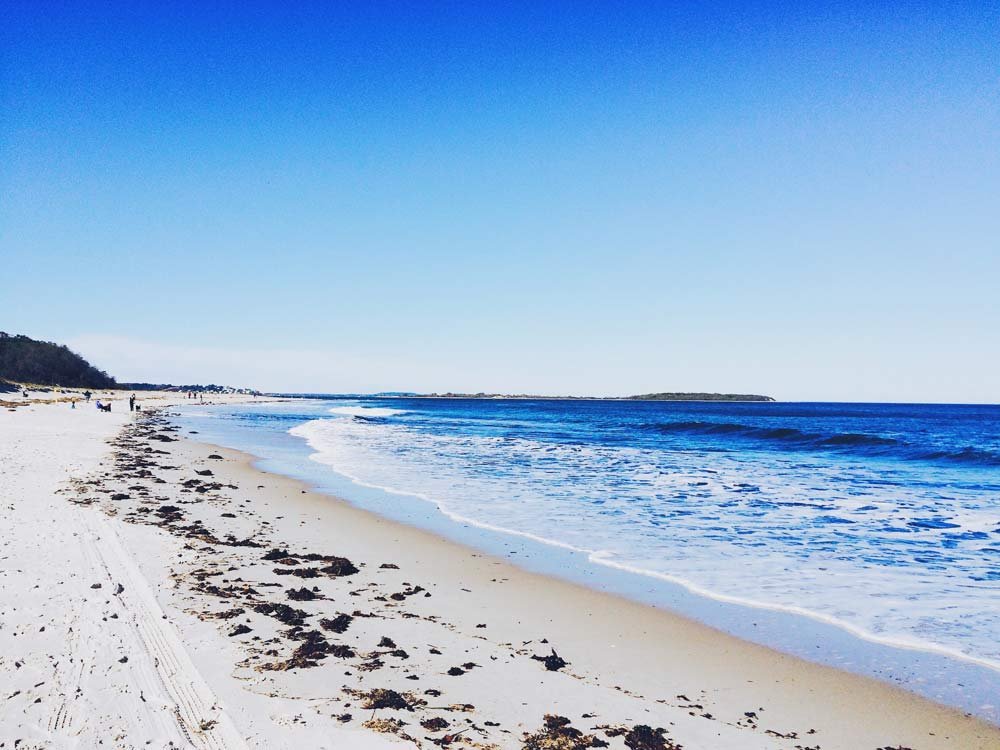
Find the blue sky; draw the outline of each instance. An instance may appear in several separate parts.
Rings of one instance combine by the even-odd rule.
[[[120,378],[228,382],[282,390],[471,390],[612,395],[653,390],[718,390],[768,393],[784,399],[998,401],[1000,388],[1000,12],[995,6],[902,4],[882,13],[865,5],[741,4],[498,3],[234,4],[47,4],[8,2],[0,33],[0,329],[68,342]]]

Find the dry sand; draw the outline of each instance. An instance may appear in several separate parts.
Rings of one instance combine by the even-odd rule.
[[[135,420],[118,403],[110,415],[57,403],[0,412],[0,496],[6,521],[0,531],[0,747],[94,747],[137,747],[372,748],[384,746],[542,748],[629,747],[634,750],[756,748],[875,750],[879,748],[1000,748],[1000,729],[879,682],[812,664],[736,639],[669,613],[531,573],[430,534],[391,522],[309,489],[294,480],[258,472],[247,455],[198,443],[152,416]]]

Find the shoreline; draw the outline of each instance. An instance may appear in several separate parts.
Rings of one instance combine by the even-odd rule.
[[[287,500],[293,504],[307,503],[310,509],[325,502],[336,506],[332,513],[348,515],[356,528],[371,525],[388,527],[392,533],[407,537],[410,544],[426,548],[422,553],[429,556],[447,549],[443,556],[459,556],[466,564],[473,558],[508,571],[514,570],[535,588],[561,588],[569,598],[595,602],[589,612],[615,610],[615,618],[640,620],[643,633],[653,632],[670,620],[670,632],[681,632],[689,643],[705,644],[708,650],[719,649],[735,661],[743,659],[742,668],[752,663],[758,671],[754,678],[743,675],[733,681],[731,672],[727,677],[730,699],[739,680],[759,686],[773,675],[774,662],[782,664],[783,677],[795,683],[794,696],[800,698],[798,683],[812,678],[828,686],[842,682],[848,683],[831,691],[841,697],[850,689],[864,693],[864,704],[877,705],[880,713],[888,705],[900,708],[912,700],[938,711],[960,722],[971,721],[994,731],[996,746],[1000,748],[1000,728],[952,707],[925,699],[906,689],[878,680],[802,659],[734,636],[680,614],[634,600],[624,595],[595,589],[581,583],[527,570],[513,561],[498,557],[424,529],[415,528],[357,506],[345,499],[313,487],[309,482],[259,467],[266,458],[210,443],[199,444],[231,456],[247,471],[261,473],[291,487]],[[830,711],[835,700],[830,695],[818,698],[823,710],[810,717],[812,724],[820,724],[819,715]],[[713,658],[703,652],[692,671],[703,674]],[[776,688],[763,702],[789,700],[783,689]],[[828,737],[821,747],[861,747],[854,744],[837,744]],[[663,661],[677,667],[677,654],[669,653]],[[795,739],[805,739],[810,733],[771,731],[777,734],[802,734]],[[856,718],[862,707],[855,705],[850,707]],[[646,669],[648,654],[644,654],[640,665]],[[790,713],[799,713],[803,707],[795,706]],[[822,731],[816,730],[815,735],[818,742]],[[849,742],[864,742],[860,736]],[[918,747],[934,747],[926,742]],[[865,685],[852,684],[856,679]]]
[[[159,419],[148,415],[113,437],[114,461],[88,441],[92,454],[72,488],[47,509],[63,524],[71,513],[95,516],[114,530],[232,726],[253,747],[403,747],[409,745],[521,748],[525,733],[559,732],[560,723],[546,728],[545,713],[567,717],[568,726],[618,749],[643,726],[662,740],[693,748],[767,748],[1000,748],[1000,729],[886,684],[788,656],[646,605],[532,572],[417,528],[405,526],[310,489],[297,480],[255,468],[255,457],[178,435]],[[377,688],[404,698],[401,706],[375,708]],[[280,604],[302,613],[300,625],[274,619]],[[295,556],[292,565],[264,554],[275,547]],[[567,663],[551,671],[539,660],[556,654]],[[17,514],[29,520],[33,509],[10,499]],[[60,613],[43,611],[58,632]],[[345,617],[344,630],[320,625]],[[312,571],[329,562],[338,575]],[[52,525],[50,517],[36,518],[40,530]],[[22,425],[39,414],[22,413],[16,421]]]
[[[929,709],[962,723],[969,721],[994,733],[996,741],[1000,744],[1000,732],[988,723],[968,718],[958,710],[922,699],[910,692],[873,679],[855,675],[830,667],[814,664],[729,635],[681,616],[621,596],[524,570],[510,561],[494,557],[431,532],[396,522],[322,491],[317,492],[306,482],[259,468],[263,458],[206,443],[200,443],[224,455],[229,454],[248,472],[259,472],[286,487],[284,499],[301,513],[318,511],[317,519],[330,526],[329,535],[334,536],[335,517],[361,535],[372,535],[384,542],[390,533],[394,541],[405,539],[407,548],[416,547],[415,559],[445,558],[448,562],[434,566],[438,578],[458,566],[468,566],[473,560],[504,570],[507,577],[518,576],[525,588],[550,592],[554,590],[574,601],[573,610],[591,613],[615,611],[614,619],[642,623],[641,632],[650,633],[665,627],[671,635],[662,640],[704,644],[698,657],[677,653],[668,648],[659,652],[660,660],[677,673],[679,661],[686,660],[687,680],[701,679],[713,684],[725,684],[730,701],[739,690],[736,683],[757,685],[750,692],[770,694],[762,702],[799,701],[802,679],[824,684],[830,693],[818,699],[815,716],[802,716],[802,705],[790,707],[790,714],[801,720],[811,719],[813,724],[820,724],[831,708],[849,692],[866,696],[848,709],[856,720],[867,706],[877,705],[879,717],[871,716],[872,723],[877,724],[886,705],[902,706],[912,701],[921,707],[905,712],[922,714]],[[727,661],[739,653],[742,672],[752,664],[755,677],[734,677],[731,667],[720,664],[715,654],[718,650],[725,653]],[[780,688],[760,687],[774,676],[776,663],[782,665],[783,678],[796,685],[791,694]],[[645,648],[640,659],[633,654],[632,674],[648,668],[649,654]],[[828,737],[821,747],[859,747],[864,738],[857,737],[842,745],[833,744]],[[663,691],[662,677],[651,679],[647,674],[645,689]],[[908,738],[884,741],[895,746],[908,741],[931,747],[911,733]],[[613,672],[618,668],[611,662],[594,667],[596,672]],[[547,611],[549,622],[558,620],[559,612]],[[745,711],[734,711],[733,724],[739,722]],[[560,655],[572,662],[568,652],[557,648]],[[614,654],[614,662],[620,662],[621,650]],[[809,727],[802,730],[801,738],[806,738]],[[197,441],[198,436],[188,436],[186,440]],[[612,623],[604,623],[605,628],[614,629]],[[679,686],[686,677],[676,677]],[[679,694],[684,694],[684,687],[678,687]],[[374,529],[385,530],[377,536]],[[484,611],[494,608],[484,604]],[[754,702],[748,695],[745,702]],[[975,742],[971,736],[964,741]],[[533,599],[537,607],[537,594]]]
[[[478,552],[489,553],[525,570],[587,587],[670,612],[778,652],[906,689],[924,698],[1000,725],[996,696],[1000,690],[1000,672],[991,664],[929,644],[914,644],[870,634],[847,623],[806,610],[764,604],[708,591],[681,579],[629,567],[577,547],[456,515],[429,497],[367,482],[337,471],[323,461],[307,460],[308,452],[298,450],[301,439],[292,439],[284,432],[275,432],[265,439],[254,440],[255,430],[217,431],[210,420],[186,419],[182,409],[177,424],[207,432],[196,437],[244,450],[259,457],[255,465],[262,470],[298,479],[310,488],[394,522],[418,528]]]
[[[456,548],[456,554],[486,558],[496,565],[513,568],[525,575],[537,578],[541,587],[550,584],[569,587],[598,597],[605,597],[617,608],[638,608],[653,618],[662,617],[677,620],[694,629],[702,629],[723,640],[753,649],[760,649],[778,659],[787,659],[851,678],[859,679],[930,704],[964,718],[972,718],[991,728],[1000,728],[997,724],[962,709],[932,699],[890,682],[785,652],[765,644],[745,639],[676,611],[635,598],[615,590],[587,584],[585,577],[544,573],[519,564],[516,558],[502,557],[429,529],[413,526],[382,515],[316,486],[307,480],[270,470],[261,466],[268,458],[250,454],[240,450],[206,442],[201,444],[233,455],[249,469],[290,482],[302,492],[317,495],[360,515],[363,523],[386,523],[426,537],[423,543],[430,545],[445,545]],[[847,636],[892,649],[943,658],[994,671],[990,665],[982,664],[973,658],[923,647],[884,641],[853,630],[838,621],[829,621],[813,613],[793,611],[777,606],[768,606],[701,592],[681,581],[609,564],[612,570],[646,578],[658,579],[682,588],[694,596],[723,604],[732,604],[740,608],[766,610],[793,617],[800,617],[843,632]],[[590,557],[588,552],[519,533],[467,521],[479,529],[502,535],[520,536],[535,544],[561,548],[573,556]],[[605,563],[591,561],[595,566]],[[449,519],[455,523],[463,523],[456,519]]]
[[[822,626],[834,628],[853,638],[880,647],[947,659],[970,667],[981,668],[1000,675],[1000,664],[991,660],[966,654],[955,649],[928,642],[909,642],[896,637],[880,636],[850,622],[807,609],[720,593],[681,577],[619,563],[604,557],[600,551],[582,548],[527,532],[507,528],[476,520],[447,511],[439,503],[405,491],[364,482],[328,466],[329,470],[358,486],[392,495],[404,496],[431,503],[447,523],[502,537],[514,537],[527,543],[557,550],[585,559],[586,564],[605,568],[680,588],[689,594],[717,604],[731,605],[744,609],[803,618]],[[403,525],[407,523],[366,508],[301,477],[268,469],[260,465],[271,459],[232,449],[250,456],[258,470],[295,479],[338,502],[342,502]],[[481,553],[485,550],[425,527],[425,530],[444,540]],[[563,580],[586,586],[585,575],[567,575],[557,576]],[[501,557],[504,561],[531,572],[533,568],[520,566],[513,557]],[[634,602],[629,596],[609,589],[598,589]],[[657,606],[639,599],[639,603]],[[658,608],[671,611],[669,606]],[[637,585],[629,588],[642,588]]]

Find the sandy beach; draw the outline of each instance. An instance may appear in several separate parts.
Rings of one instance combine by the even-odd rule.
[[[430,534],[382,519],[292,480],[256,470],[248,455],[201,443],[171,426],[163,414],[178,394],[141,394],[144,413],[133,416],[120,400],[108,415],[90,405],[40,402],[0,412],[0,497],[7,520],[0,533],[0,747],[376,748],[401,747],[702,749],[751,748],[878,750],[885,748],[1000,748],[1000,729],[877,681],[818,666],[732,637],[665,611],[534,574]]]

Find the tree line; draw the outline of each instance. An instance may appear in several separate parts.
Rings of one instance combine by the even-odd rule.
[[[115,379],[102,370],[98,369],[64,345],[36,340],[23,335],[11,335],[0,331],[0,380],[51,386],[97,388],[115,388],[117,384]]]

